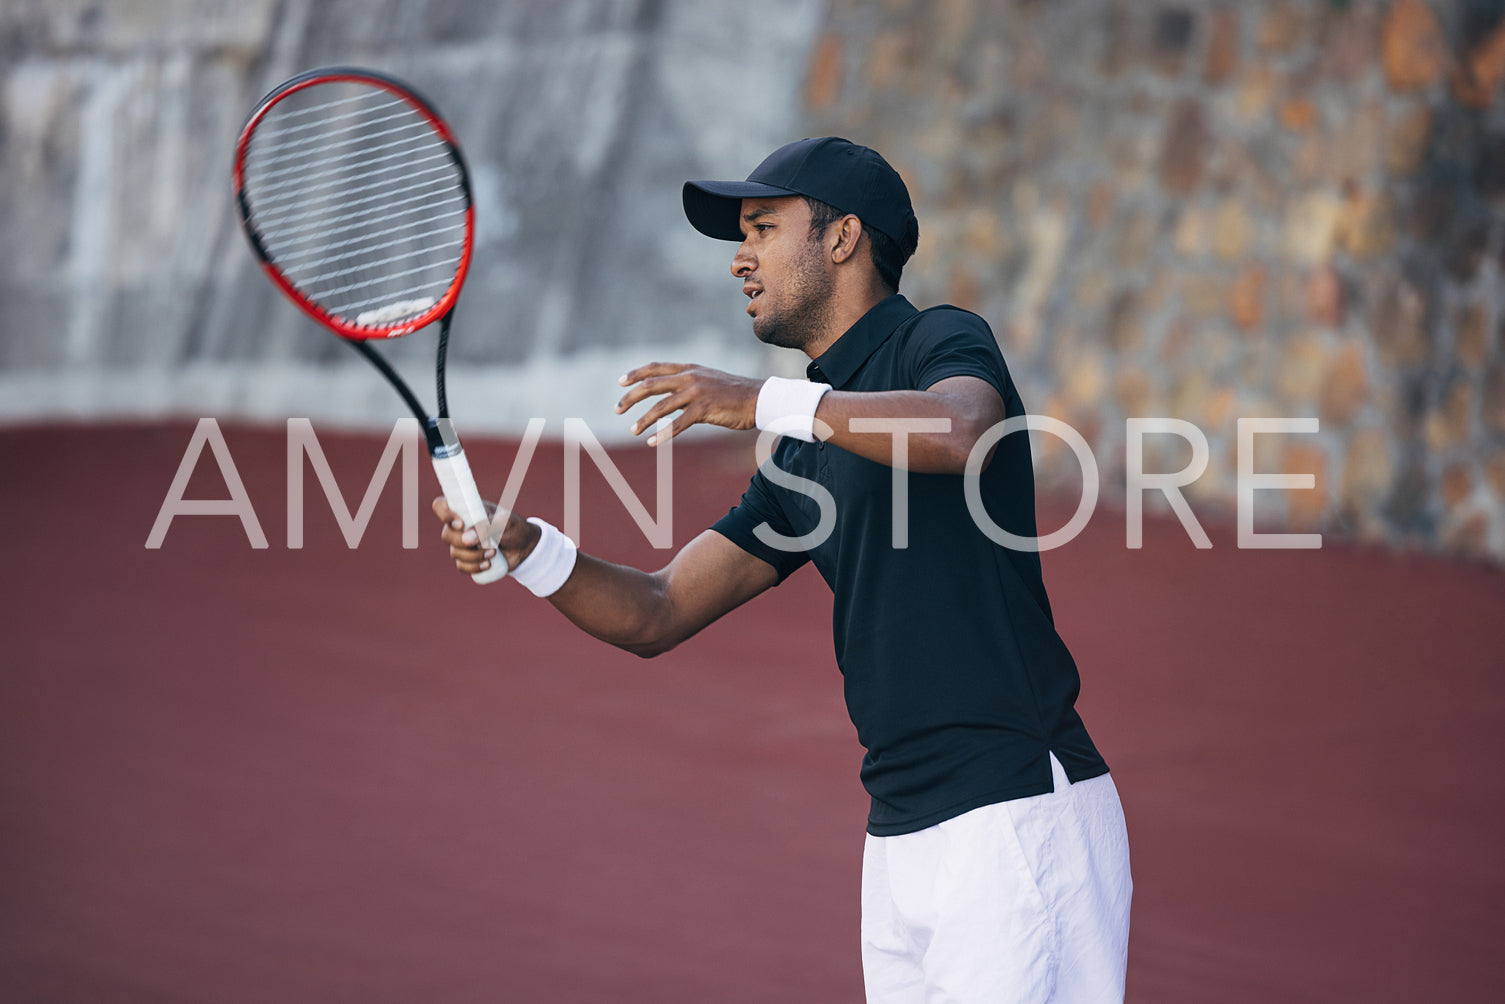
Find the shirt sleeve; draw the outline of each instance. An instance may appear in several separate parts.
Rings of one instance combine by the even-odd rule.
[[[759,537],[756,531],[758,527],[765,524],[781,537],[792,538],[799,535],[791,526],[784,508],[778,503],[777,490],[759,470],[752,478],[739,503],[710,528],[751,555],[768,563],[775,569],[780,583],[809,560],[808,552],[785,550],[771,546]]]
[[[988,381],[1006,401],[1009,397],[1010,377],[995,338],[984,320],[976,315],[956,308],[934,308],[920,318],[901,351],[901,368],[915,389],[926,390],[941,380],[957,376],[972,376]]]

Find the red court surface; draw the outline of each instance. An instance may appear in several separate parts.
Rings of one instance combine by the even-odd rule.
[[[348,551],[312,474],[306,476],[306,547],[286,547],[286,445],[282,429],[226,428],[227,443],[272,546],[253,551],[234,517],[180,516],[157,551],[143,546],[193,429],[192,425],[1,430],[4,602],[0,609],[0,1000],[146,1002],[830,1002],[859,1000],[858,883],[865,801],[855,776],[861,752],[845,713],[829,643],[829,593],[810,568],[662,659],[644,662],[590,640],[512,583],[477,588],[454,574],[423,511],[420,549],[402,550],[399,482],[389,483],[361,547]],[[1125,550],[1122,516],[1102,510],[1077,541],[1044,557],[1057,619],[1083,670],[1082,712],[1111,765],[1128,811],[1136,885],[1128,1000],[1145,1003],[1505,1000],[1505,809],[1505,575],[1496,569],[1330,541],[1322,551],[1237,551],[1226,529],[1199,553],[1173,520],[1151,520],[1142,551]],[[674,538],[685,542],[734,502],[748,471],[748,449],[717,441],[675,450]],[[662,563],[587,459],[583,546],[643,565]],[[350,506],[364,490],[385,438],[319,433]],[[562,449],[545,443],[525,480],[520,509],[563,519]],[[498,492],[514,446],[471,443],[484,491]],[[641,447],[613,454],[652,510],[653,455]],[[206,451],[188,496],[222,499],[226,489]],[[1070,507],[1043,506],[1042,529],[1061,525]],[[422,499],[435,493],[425,461]]]

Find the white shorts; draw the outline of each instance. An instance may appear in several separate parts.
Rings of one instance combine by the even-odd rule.
[[[867,1001],[871,1004],[1092,1004],[1123,1000],[1132,887],[1125,821],[1115,784],[1108,774],[1072,785],[1052,754],[1054,792],[985,806],[915,833],[865,839],[862,887],[862,952]]]

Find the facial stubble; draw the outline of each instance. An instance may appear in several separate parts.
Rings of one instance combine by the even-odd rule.
[[[786,305],[778,311],[758,314],[753,320],[754,335],[765,343],[781,347],[802,349],[824,334],[833,314],[834,278],[825,267],[824,252],[824,230],[811,234],[795,263],[795,270],[785,297]]]

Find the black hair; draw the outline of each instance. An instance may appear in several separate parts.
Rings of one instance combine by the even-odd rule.
[[[871,259],[882,284],[890,294],[898,293],[903,267],[917,247],[918,229],[912,220],[903,246],[888,236],[871,227],[864,226],[864,233],[868,235]],[[811,212],[810,231],[812,239],[819,237],[829,225],[848,215],[830,204],[804,195]]]

